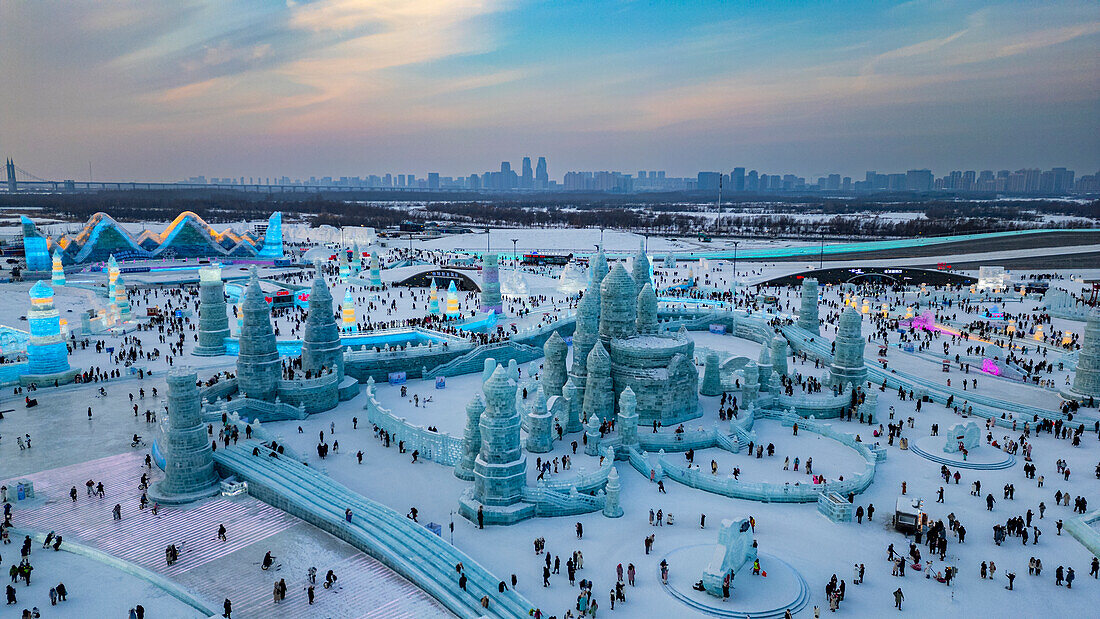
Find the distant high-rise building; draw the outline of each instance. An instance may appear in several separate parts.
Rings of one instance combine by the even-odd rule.
[[[759,191],[759,179],[758,174],[756,170],[751,170],[748,174],[746,179],[746,183],[745,187],[746,191]]]
[[[745,190],[745,167],[735,167],[731,175],[731,179],[732,191],[741,192]]]
[[[906,174],[906,188],[910,191],[931,191],[933,184],[933,175],[931,171],[926,168],[921,170],[909,170]]]
[[[435,172],[428,172],[428,189],[440,189],[440,180],[439,173]]]
[[[530,157],[525,156],[522,161],[522,175],[520,179],[520,188],[525,189],[532,189],[534,186],[534,180]]]
[[[549,183],[547,162],[545,157],[539,157],[537,161],[535,173],[536,188],[544,190],[549,187]]]
[[[716,172],[699,172],[697,175],[697,189],[701,191],[718,191],[720,180],[722,175]]]

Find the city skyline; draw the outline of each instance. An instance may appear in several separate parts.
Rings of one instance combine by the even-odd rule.
[[[87,180],[117,180],[173,180],[221,169],[226,176],[364,175],[365,171],[415,170],[455,177],[494,168],[504,152],[547,156],[558,179],[570,170],[665,170],[672,177],[690,177],[700,170],[724,170],[751,161],[756,169],[789,172],[811,179],[836,173],[858,179],[864,170],[990,170],[1064,167],[1093,175],[1100,165],[1100,23],[1092,2],[1032,3],[783,3],[606,4],[320,0],[316,2],[81,4],[10,2],[0,5],[0,66],[8,87],[0,89],[0,153],[45,178]]]

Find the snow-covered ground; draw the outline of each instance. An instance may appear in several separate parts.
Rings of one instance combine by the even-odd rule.
[[[602,617],[702,617],[672,597],[658,584],[657,565],[668,553],[686,546],[715,543],[721,519],[754,516],[759,551],[784,559],[809,581],[812,604],[795,616],[813,617],[813,605],[826,607],[822,588],[833,573],[848,583],[841,610],[864,618],[893,614],[892,590],[903,588],[906,614],[921,616],[1089,616],[1100,589],[1089,574],[1091,555],[1071,536],[1057,534],[1056,521],[1073,516],[1071,507],[1055,505],[1055,491],[1086,497],[1094,509],[1100,500],[1094,469],[1100,461],[1100,444],[1090,427],[1079,448],[1047,434],[1033,436],[1035,462],[1045,486],[1024,478],[1021,457],[1014,467],[998,471],[962,471],[961,484],[943,484],[937,464],[892,445],[869,490],[855,498],[857,505],[877,507],[873,522],[836,524],[819,515],[815,505],[765,504],[721,497],[665,480],[666,495],[631,467],[619,463],[625,517],[613,521],[597,513],[573,518],[541,519],[482,530],[456,515],[459,495],[470,484],[456,479],[451,469],[382,447],[365,421],[364,394],[304,421],[269,424],[280,439],[339,482],[402,513],[416,506],[420,521],[447,524],[454,520],[454,544],[506,581],[515,573],[520,591],[550,615],[561,617],[575,603],[577,590],[566,582],[564,563],[575,549],[584,552],[584,568],[577,577],[592,580]],[[176,289],[139,287],[131,295],[137,317],[153,305],[191,310],[182,352],[173,354],[155,331],[132,332],[144,352],[160,351],[160,357],[139,362],[154,373],[148,378],[38,390],[39,407],[27,410],[10,386],[0,394],[0,409],[15,409],[0,421],[0,480],[128,452],[131,434],[153,435],[154,425],[145,421],[144,410],[164,410],[164,371],[172,364],[192,364],[203,378],[234,366],[234,357],[192,357],[195,298]],[[61,553],[42,558],[36,548],[33,599],[44,610],[49,582],[61,578],[69,588],[71,616],[119,616],[139,600],[153,616],[191,616],[158,604],[163,597],[141,582]],[[815,472],[834,479],[862,465],[857,453],[830,440],[761,420],[757,430],[761,444],[774,443],[777,455],[759,458],[712,449],[697,451],[694,460],[706,474],[713,459],[722,478],[738,467],[742,481],[806,481],[803,471],[793,472],[793,457],[813,457]],[[968,529],[965,544],[951,537],[945,563],[935,559],[934,570],[957,565],[960,575],[950,588],[910,570],[904,578],[892,577],[886,547],[908,551],[907,539],[888,525],[904,481],[908,496],[925,498],[927,512],[937,520],[952,514]],[[396,386],[378,385],[377,396],[382,405],[414,422],[459,436],[465,424],[465,404],[479,387],[477,374],[448,378],[446,389],[436,390],[432,381],[409,381],[404,399]],[[656,258],[661,250],[691,247],[651,237],[649,241],[658,285],[672,285],[694,275],[698,282],[726,290],[737,280],[749,283],[804,269],[806,265],[739,262],[736,276],[728,262],[686,263],[669,270]],[[935,381],[963,380],[959,369],[943,375],[939,363],[946,340],[950,359],[976,344],[934,338],[926,351],[907,353],[899,348],[899,334],[888,334],[889,365]],[[377,322],[423,317],[427,303],[426,290],[389,290],[377,296],[353,285],[359,317]],[[526,304],[532,315],[500,322],[520,328],[538,323],[542,313],[569,307],[571,300],[555,290],[559,269],[524,269],[529,294],[547,299],[505,302],[511,315]],[[588,250],[599,241],[599,231],[494,231],[493,248],[511,251],[510,238],[521,238],[519,250]],[[896,408],[896,421],[915,418],[902,434],[912,440],[929,435],[933,423],[945,430],[960,419],[943,405],[924,405],[921,412],[889,391],[879,394],[878,417],[886,424],[890,407]],[[1059,401],[1055,390],[991,377],[972,369],[966,380],[978,379],[977,393],[1054,409]],[[597,468],[599,459],[571,449],[579,435],[567,435],[550,454],[528,454],[528,480],[535,484],[534,460],[573,458],[573,469],[550,474],[558,480]],[[1014,538],[999,547],[992,544],[992,526],[1031,510],[1042,535],[1037,546]],[[29,283],[4,284],[0,302],[0,323],[25,329]],[[75,328],[80,310],[105,304],[105,300],[77,287],[58,288],[56,306]],[[724,335],[695,332],[696,345],[756,359],[761,345]],[[122,337],[98,336],[71,356],[73,366],[117,368],[108,352],[95,352],[96,339],[121,349]],[[637,587],[627,587],[627,603],[611,611],[607,600],[618,563],[638,567]],[[837,287],[823,288],[823,338],[831,340],[842,297]],[[544,536],[550,553],[561,558],[562,572],[542,587],[543,556],[534,554],[532,540]],[[484,233],[424,242],[422,249],[484,248]],[[282,339],[300,337],[302,312],[290,311],[275,318]],[[635,251],[640,237],[608,231],[603,239],[610,250]],[[978,318],[990,303],[965,308],[942,309],[956,326]],[[700,398],[704,416],[684,426],[710,428],[717,420],[717,398]],[[997,304],[1007,313],[1026,316],[1036,313],[1037,301],[1017,299]],[[914,297],[867,293],[874,309],[884,302],[901,312]],[[315,447],[321,430],[340,442],[340,450],[319,461]],[[1074,567],[1077,577],[1072,589],[1054,586],[1053,574],[1058,565]],[[875,427],[834,419],[833,426],[871,441]],[[279,534],[279,552],[306,554],[292,529]],[[1031,343],[1026,358],[1058,362],[1063,352]],[[799,308],[798,290],[771,291],[777,295],[781,314]],[[649,510],[675,514],[674,526],[650,527]],[[865,354],[873,362],[880,338],[871,319],[864,319],[864,335],[876,338]],[[790,359],[791,371],[820,378],[825,369]],[[249,567],[242,555],[222,564],[226,579]],[[1054,330],[1081,334],[1084,323],[1054,319]],[[672,571],[696,579],[703,566],[672,564]],[[1040,577],[1027,574],[1028,558],[1041,557],[1045,569]],[[993,581],[977,576],[982,561],[997,563]],[[1062,387],[1069,373],[1057,368],[1042,377]],[[852,566],[866,564],[865,584],[852,584]],[[1072,473],[1067,481],[1057,474],[1055,460],[1065,458]],[[102,285],[102,274],[81,274],[69,279]],[[14,439],[27,433],[33,437],[33,449],[20,450]],[[342,302],[345,285],[329,279],[336,304]],[[461,296],[465,313],[477,308],[476,294]],[[657,534],[653,555],[644,554],[643,537]],[[1061,272],[1061,276],[1096,277],[1100,270]],[[1004,485],[1015,484],[1015,500],[1002,499]],[[367,612],[338,606],[332,617]],[[981,480],[983,496],[970,496],[970,483]],[[1065,278],[1055,283],[1079,291],[1082,284]],[[0,550],[9,563],[17,554],[15,545]],[[1009,571],[1017,574],[1013,592],[1005,590]],[[993,511],[986,511],[985,493],[997,498]],[[939,486],[944,486],[945,503],[934,503]],[[582,540],[573,532],[576,521],[585,525]],[[524,374],[538,371],[538,361],[524,365]],[[994,439],[1019,435],[997,428]],[[683,454],[670,454],[673,462],[686,463]],[[785,457],[791,457],[792,470],[782,470]]]

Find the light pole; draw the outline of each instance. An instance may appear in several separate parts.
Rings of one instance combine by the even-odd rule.
[[[512,238],[511,240],[513,244],[513,270],[518,272],[517,251],[517,247],[518,238]]]
[[[738,277],[737,276],[737,250],[739,241],[733,241],[734,249],[733,259],[734,273],[734,278]]]
[[[819,260],[819,269],[820,271],[823,267],[824,240],[824,234],[822,234],[821,242],[821,246]]]

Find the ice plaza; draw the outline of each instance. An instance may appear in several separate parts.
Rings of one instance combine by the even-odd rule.
[[[1002,239],[997,235],[829,244],[758,240],[707,243],[602,230],[496,230],[428,239],[391,239],[363,228],[330,235],[272,216],[255,233],[211,226],[187,212],[173,221],[123,225],[102,214],[71,236],[24,218],[26,268],[4,288],[0,309],[0,490],[5,512],[1,570],[12,570],[5,613],[37,606],[45,617],[123,617],[139,604],[150,617],[812,617],[832,611],[863,617],[915,616],[1087,616],[1100,595],[1100,315],[1096,298],[1100,268],[1027,268],[1028,251],[972,252],[967,245]],[[1083,246],[1045,248],[1047,253],[1097,251],[1096,237]]]

